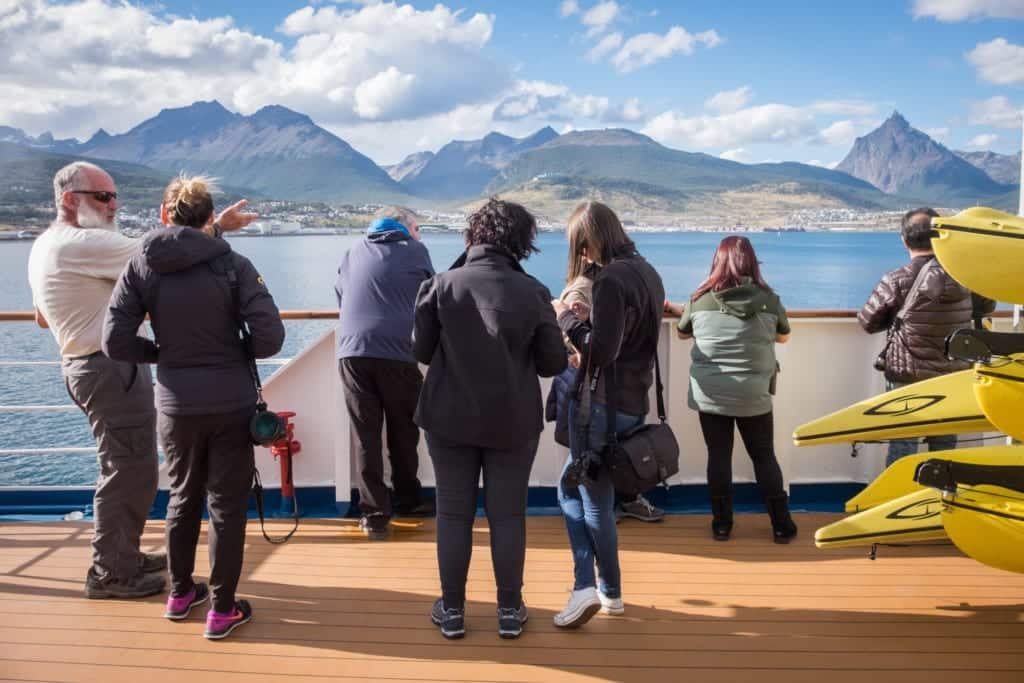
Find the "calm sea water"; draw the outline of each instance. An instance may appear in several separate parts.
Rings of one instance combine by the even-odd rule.
[[[765,277],[789,308],[860,308],[880,275],[907,260],[897,233],[758,233],[749,235],[757,251]],[[233,247],[254,261],[281,309],[329,309],[335,306],[333,284],[340,255],[361,236],[233,238]],[[662,275],[669,298],[682,301],[706,275],[721,234],[687,233],[647,233],[634,235],[639,249]],[[80,412],[42,413],[16,413],[0,411],[0,449],[94,446],[85,417]],[[88,485],[95,482],[95,456],[58,454],[24,456],[0,454],[0,485]],[[0,405],[69,404],[58,365],[14,366],[0,363]],[[0,323],[0,361],[58,361],[57,347],[50,333],[30,323]],[[0,242],[0,310],[31,310],[31,296],[25,275],[31,242]],[[563,283],[568,248],[562,234],[544,233],[537,242],[542,251],[523,263],[526,269],[557,294]],[[288,322],[288,338],[280,357],[291,357],[333,324],[329,321]],[[424,241],[430,250],[435,269],[444,271],[462,251],[461,235],[427,234]]]

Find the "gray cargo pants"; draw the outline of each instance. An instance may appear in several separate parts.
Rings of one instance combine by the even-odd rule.
[[[99,578],[127,579],[137,574],[141,563],[140,540],[148,514],[153,504],[158,484],[158,463],[156,443],[154,395],[152,381],[148,366],[114,361],[98,352],[85,357],[63,359],[62,370],[69,395],[88,417],[98,449],[99,474],[94,499],[93,567]]]

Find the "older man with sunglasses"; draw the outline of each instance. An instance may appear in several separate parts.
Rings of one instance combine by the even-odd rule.
[[[166,554],[141,552],[140,539],[157,490],[158,473],[153,386],[148,367],[109,360],[101,351],[102,324],[116,280],[143,242],[121,235],[116,228],[117,190],[112,177],[101,168],[88,162],[74,162],[59,170],[53,178],[57,218],[34,243],[29,257],[28,272],[37,324],[50,329],[60,347],[65,384],[70,397],[88,417],[98,449],[99,474],[94,499],[93,558],[84,583],[87,598],[139,598],[161,592],[165,586]],[[244,199],[221,214],[213,227],[214,235],[248,225],[257,215],[240,212]]]

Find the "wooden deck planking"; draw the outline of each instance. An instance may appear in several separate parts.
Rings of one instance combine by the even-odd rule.
[[[802,535],[789,547],[772,544],[763,515],[740,515],[735,540],[720,544],[708,539],[706,516],[674,516],[661,526],[627,523],[620,527],[626,617],[598,617],[579,632],[564,632],[551,625],[551,616],[563,606],[571,580],[571,562],[560,518],[530,518],[525,594],[532,616],[522,639],[502,642],[495,633],[494,598],[486,525],[479,521],[467,595],[467,639],[452,643],[443,640],[426,616],[438,586],[432,523],[396,532],[392,542],[370,543],[354,531],[351,520],[307,520],[288,546],[269,546],[251,525],[241,593],[255,604],[255,621],[224,642],[210,643],[201,638],[202,610],[186,623],[172,623],[160,617],[164,596],[142,601],[88,601],[80,596],[89,553],[89,524],[0,524],[0,680],[138,682],[354,680],[421,681],[743,681],[861,681],[865,677],[909,683],[982,675],[987,682],[1024,681],[1024,577],[979,566],[949,546],[881,549],[879,560],[868,560],[864,549],[820,551],[813,547],[813,530],[836,516],[798,515]],[[162,546],[162,524],[150,523],[143,541],[147,550]],[[196,561],[200,577],[208,559],[202,546]]]

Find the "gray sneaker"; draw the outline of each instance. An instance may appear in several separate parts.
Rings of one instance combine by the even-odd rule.
[[[630,517],[646,522],[659,522],[663,520],[665,514],[664,510],[652,505],[644,496],[640,495],[632,501],[622,503],[617,507],[616,514],[617,518]]]
[[[160,593],[165,589],[166,580],[163,574],[138,572],[135,576],[125,579],[119,579],[111,576],[100,578],[94,568],[90,567],[85,584],[85,597],[93,599],[119,598],[123,599],[140,598]]]

